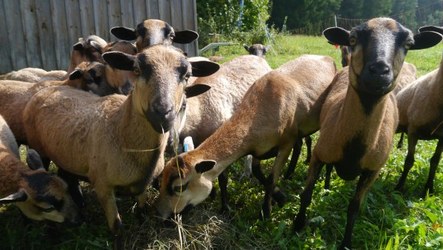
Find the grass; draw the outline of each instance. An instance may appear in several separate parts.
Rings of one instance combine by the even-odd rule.
[[[125,249],[302,249],[335,249],[343,237],[347,206],[355,188],[356,181],[345,182],[333,174],[330,191],[323,190],[321,180],[316,185],[311,206],[307,213],[311,224],[299,234],[295,234],[290,231],[293,217],[297,213],[300,200],[299,195],[303,187],[307,166],[300,160],[293,178],[287,181],[283,180],[278,184],[288,196],[288,202],[282,207],[274,206],[271,219],[265,221],[257,220],[264,192],[260,184],[254,179],[242,176],[243,172],[242,161],[235,162],[229,169],[230,179],[228,188],[232,213],[222,214],[218,212],[220,206],[218,197],[214,200],[208,199],[188,213],[177,218],[173,226],[164,225],[151,206],[158,192],[151,188],[147,191],[151,193],[147,214],[142,222],[138,221],[133,211],[134,199],[122,198],[117,202],[124,224]],[[406,152],[406,146],[401,149],[393,148],[391,155],[379,178],[371,189],[363,205],[354,229],[353,246],[358,249],[443,249],[443,173],[439,168],[435,181],[435,195],[422,199],[420,195],[427,177],[430,158],[436,145],[435,141],[420,141],[417,148],[415,165],[409,174],[404,194],[392,191],[401,173]],[[26,222],[15,205],[0,206],[0,229],[1,249],[110,249],[113,245],[103,212],[98,204],[93,191],[85,184],[84,188],[87,205],[85,213],[87,222],[78,227],[69,227],[43,222]],[[340,67],[340,51],[320,37],[294,36],[278,36],[266,58],[273,68],[306,53],[326,55],[332,56]],[[440,61],[443,43],[433,48],[420,51],[409,51],[406,61],[417,65],[418,74],[422,75],[438,67]],[[241,45],[221,47],[217,54],[223,56],[223,62],[247,53]],[[273,160],[267,160],[265,166],[270,167]],[[400,138],[396,134],[395,143]],[[300,158],[305,157],[305,150]]]

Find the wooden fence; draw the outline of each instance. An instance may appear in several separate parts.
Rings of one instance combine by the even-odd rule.
[[[91,34],[95,34],[108,41],[118,40],[109,33],[110,27],[123,26],[134,28],[139,23],[148,18],[154,18],[164,20],[170,24],[177,30],[189,29],[197,31],[196,8],[196,0],[191,0],[0,0],[0,74],[26,67],[36,67],[48,70],[55,69],[67,69],[72,45],[76,43],[79,37],[86,37]],[[198,48],[197,42],[187,45],[178,45],[192,56],[197,54]]]

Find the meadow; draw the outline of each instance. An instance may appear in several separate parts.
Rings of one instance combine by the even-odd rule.
[[[219,195],[212,199],[208,199],[187,213],[176,217],[172,225],[162,222],[152,207],[157,191],[152,188],[147,189],[151,196],[143,221],[138,220],[133,211],[135,200],[129,197],[122,197],[117,201],[124,225],[125,249],[336,249],[343,237],[347,207],[355,189],[356,181],[343,181],[333,172],[330,190],[323,190],[323,179],[317,182],[308,214],[311,223],[299,234],[291,232],[292,220],[298,210],[300,193],[303,188],[307,167],[303,162],[307,154],[304,147],[294,175],[291,180],[281,180],[278,185],[286,194],[288,202],[282,207],[274,206],[271,214],[272,218],[264,221],[258,219],[264,193],[263,188],[256,179],[243,175],[243,160],[241,159],[228,168],[230,180],[228,185],[230,213],[219,213],[220,206]],[[410,172],[403,193],[393,191],[403,169],[406,145],[399,149],[395,146],[400,136],[397,133],[390,157],[378,179],[370,190],[363,204],[354,229],[353,244],[354,249],[443,249],[443,171],[438,168],[434,184],[435,194],[424,198],[420,196],[427,178],[429,167],[429,161],[435,149],[436,141],[418,141],[415,165]],[[17,208],[11,205],[0,207],[0,249],[112,249],[111,235],[106,225],[104,214],[97,201],[93,190],[85,182],[83,186],[86,200],[86,222],[79,226],[75,227],[43,222],[31,222],[24,220]],[[278,35],[266,57],[272,69],[303,54],[329,55],[334,58],[340,70],[340,50],[331,45],[322,37]],[[420,76],[438,67],[442,56],[443,43],[426,50],[408,52],[406,61],[415,64]],[[241,44],[220,47],[214,54],[224,57],[222,62],[247,53]],[[272,166],[272,159],[264,162],[265,168]]]

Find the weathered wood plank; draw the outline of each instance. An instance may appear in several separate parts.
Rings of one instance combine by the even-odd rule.
[[[108,10],[109,26],[107,27],[120,26],[121,26],[122,21],[122,17],[121,10],[120,1],[109,1]],[[109,32],[109,27],[108,29],[108,34]]]
[[[108,8],[107,1],[93,1],[94,15],[94,19],[96,35],[97,35],[108,41],[110,40],[109,26],[108,17]]]
[[[11,56],[10,49],[11,45],[9,41],[9,37],[5,34],[1,34],[0,37],[0,44],[3,46],[0,46],[0,58],[2,58],[2,60],[0,60],[0,74],[3,74],[9,72],[13,70],[13,64]],[[5,11],[4,2],[0,2],[0,22],[5,25],[4,26],[3,30],[7,30],[6,14]]]
[[[12,61],[13,69],[19,69],[27,67],[26,52],[23,27],[21,22],[22,18],[20,10],[20,1],[4,1],[4,7],[7,11],[6,18],[6,29],[7,33],[5,35],[9,37],[10,49],[11,57]]]
[[[146,6],[148,7],[147,12],[147,18],[152,19],[159,19],[164,20],[161,15],[160,13],[159,4],[158,0],[146,0]],[[162,1],[162,5],[167,3],[166,1]],[[165,21],[167,21],[166,19]]]
[[[20,6],[22,17],[23,32],[25,44],[27,65],[33,67],[41,68],[42,66],[40,52],[38,36],[39,36],[38,31],[36,16],[35,11],[36,13],[35,0],[20,0]]]
[[[145,2],[145,0],[134,0],[133,11],[134,23],[135,25],[131,27],[135,28],[137,24],[141,23],[144,20],[150,18],[148,14],[147,13],[147,6]]]
[[[40,54],[42,62],[42,68],[46,70],[50,70],[57,69],[56,57],[54,49],[55,44],[54,39],[55,38],[53,29],[52,25],[51,16],[50,4],[49,0],[40,0],[35,2],[36,6],[37,24],[38,28],[40,49]]]
[[[69,44],[72,48],[72,45],[76,43],[81,36],[82,38],[81,31],[81,26],[80,13],[79,0],[65,0],[66,16],[67,27],[69,38]],[[67,60],[69,60],[68,57]]]
[[[120,0],[122,19],[121,25],[127,27],[135,27],[136,25],[136,23],[134,21],[133,14],[132,16],[133,10],[134,1],[132,0]],[[112,23],[111,26],[109,27],[112,27]]]
[[[66,11],[65,6],[65,1],[51,0],[52,23],[54,31],[54,36],[55,44],[54,49],[56,56],[57,65],[57,69],[67,69],[68,66],[69,56],[68,57],[65,55],[69,55],[71,46],[69,39],[69,35],[67,31]]]
[[[80,12],[81,30],[81,37],[87,37],[87,36],[96,34],[94,22],[93,3],[93,1],[85,0],[80,0],[79,3]]]

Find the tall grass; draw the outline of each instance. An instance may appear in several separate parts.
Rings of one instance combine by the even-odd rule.
[[[279,186],[287,194],[288,202],[282,207],[274,206],[271,219],[264,221],[258,219],[264,192],[262,186],[254,179],[243,176],[242,160],[237,162],[228,168],[230,177],[228,189],[232,211],[226,215],[218,212],[220,206],[218,198],[214,200],[209,199],[175,220],[172,226],[167,226],[157,217],[153,208],[149,207],[143,221],[138,221],[133,212],[134,198],[121,198],[118,203],[125,227],[125,249],[132,249],[280,249],[335,249],[343,237],[347,206],[355,188],[356,181],[345,182],[333,174],[330,191],[324,190],[322,180],[317,183],[308,215],[311,223],[301,233],[295,234],[290,230],[293,217],[297,213],[300,200],[299,195],[303,187],[307,168],[300,159],[293,178],[288,181],[280,181]],[[429,160],[436,145],[434,141],[420,141],[417,147],[416,162],[408,177],[405,194],[392,191],[403,168],[406,148],[400,149],[394,148],[386,165],[365,200],[355,226],[353,242],[355,249],[443,249],[443,175],[440,168],[435,179],[435,195],[424,199],[420,197],[429,170]],[[86,222],[78,227],[70,227],[42,222],[29,222],[25,221],[15,206],[0,206],[0,229],[1,249],[110,249],[112,245],[111,239],[103,212],[96,199],[94,192],[85,183],[84,187],[87,206],[85,212]],[[278,36],[266,58],[273,68],[306,53],[332,56],[340,69],[340,50],[329,44],[321,37],[295,36]],[[405,60],[416,65],[420,76],[438,67],[443,47],[441,44],[433,48],[420,51],[410,51]],[[247,53],[240,44],[220,48],[217,54],[223,56],[223,62],[240,55]],[[148,189],[151,194],[150,205],[155,198],[156,190]],[[265,169],[272,165],[272,159],[264,162]],[[306,156],[303,150],[301,159]]]

